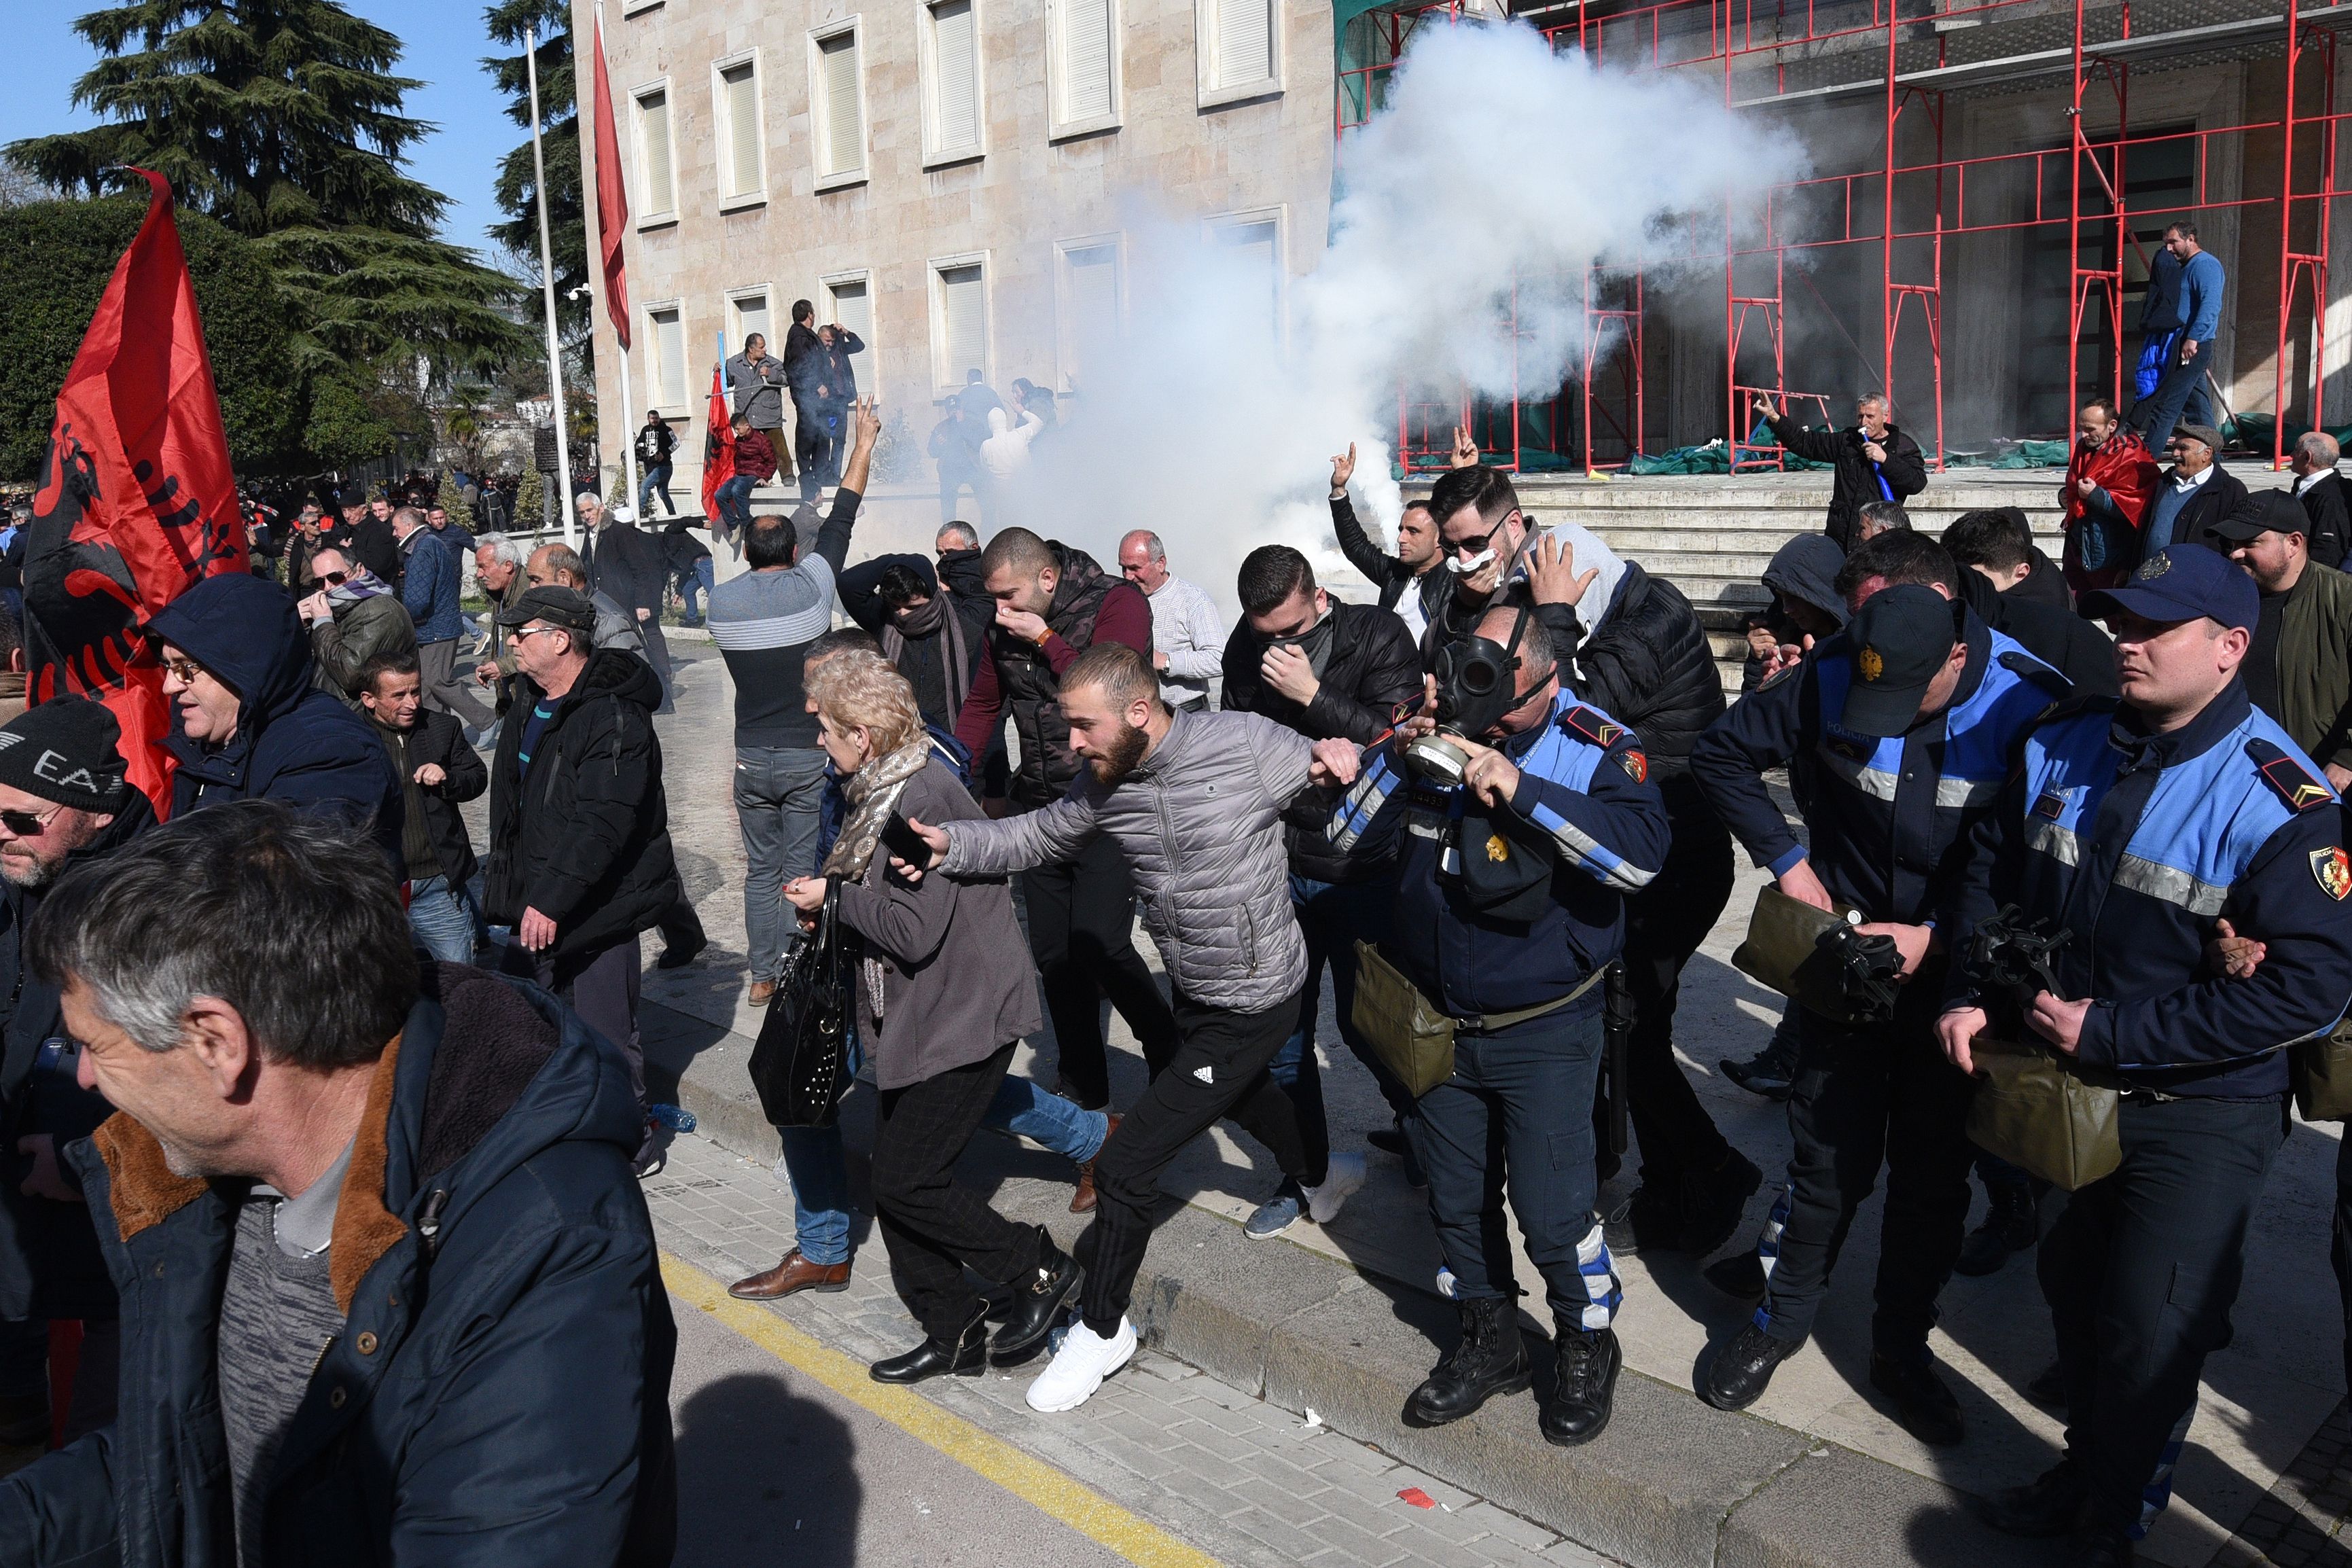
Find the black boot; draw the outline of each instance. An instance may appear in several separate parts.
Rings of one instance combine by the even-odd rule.
[[[2071,1458],[2063,1458],[2030,1484],[2000,1490],[1976,1501],[1975,1510],[1987,1524],[2008,1535],[2044,1540],[2068,1534],[2081,1527],[2086,1499],[2084,1479]]]
[[[1679,1199],[1679,1183],[1647,1179],[1627,1197],[1602,1214],[1603,1237],[1612,1254],[1633,1256],[1676,1249],[1685,1229],[1685,1215]]]
[[[1682,1250],[1696,1258],[1706,1258],[1727,1242],[1744,1216],[1747,1202],[1761,1185],[1762,1172],[1737,1151],[1728,1149],[1723,1161],[1712,1171],[1685,1173],[1680,1181],[1680,1208],[1684,1222],[1678,1242]]]
[[[1799,1349],[1803,1342],[1789,1342],[1774,1338],[1751,1321],[1714,1354],[1700,1390],[1702,1399],[1717,1408],[1733,1412],[1751,1405],[1765,1391],[1777,1366]]]
[[[911,1352],[871,1364],[868,1373],[874,1381],[889,1384],[912,1384],[943,1374],[979,1376],[988,1360],[987,1308],[983,1301],[951,1344],[930,1337]]]
[[[1871,1386],[1894,1399],[1897,1422],[1917,1440],[1933,1447],[1953,1447],[1964,1439],[1965,1428],[1957,1399],[1935,1372],[1930,1354],[1923,1347],[1914,1355],[1894,1355],[1874,1349],[1870,1363]]]
[[[2031,1187],[1989,1188],[1989,1209],[1981,1224],[1968,1236],[1954,1267],[1958,1273],[1979,1278],[1998,1271],[2013,1254],[2032,1248],[2037,1238],[2037,1215]]]
[[[1433,1426],[1446,1424],[1475,1413],[1491,1396],[1525,1391],[1532,1382],[1531,1365],[1517,1321],[1515,1301],[1507,1299],[1478,1298],[1458,1303],[1463,1338],[1408,1399],[1403,1418],[1408,1426]]]
[[[1044,1343],[1083,1280],[1083,1269],[1040,1228],[1040,1254],[1035,1268],[1014,1284],[1012,1312],[989,1342],[989,1361],[998,1367],[1012,1365],[1030,1357]]]
[[[1544,1439],[1554,1446],[1570,1447],[1591,1441],[1607,1426],[1612,1413],[1614,1385],[1622,1363],[1622,1350],[1612,1329],[1587,1332],[1561,1327],[1556,1333],[1555,1386],[1542,1405],[1539,1426]]]
[[[2137,1561],[2134,1545],[2127,1533],[2118,1531],[2101,1529],[2085,1532],[2075,1543],[2075,1554],[2071,1561],[2074,1568],[2132,1568]]]

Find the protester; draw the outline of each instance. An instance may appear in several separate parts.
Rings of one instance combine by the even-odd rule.
[[[2217,462],[2221,438],[2210,426],[2184,422],[2174,426],[2166,449],[2175,466],[2163,474],[2151,506],[2142,548],[2151,556],[2175,542],[2217,547],[2216,525],[2237,511],[2246,500],[2246,487]]]
[[[311,592],[317,584],[310,564],[312,555],[320,548],[349,546],[349,531],[340,526],[333,530],[333,537],[329,538],[322,510],[316,501],[308,501],[301,508],[293,521],[293,536],[283,544],[287,586],[298,595]]]
[[[665,526],[659,540],[670,584],[682,604],[678,626],[698,628],[704,624],[709,601],[714,586],[714,565],[710,550],[690,531],[692,520],[674,515]]]
[[[455,717],[422,708],[421,673],[415,657],[394,651],[374,657],[361,671],[361,706],[375,728],[404,790],[403,852],[408,889],[407,916],[417,942],[443,963],[474,963],[481,916],[470,886],[478,865],[459,805],[480,796],[488,787],[488,768],[464,738]]]
[[[320,588],[295,606],[309,629],[317,687],[356,709],[360,671],[372,658],[394,651],[415,657],[418,647],[415,623],[390,585],[340,550],[327,549],[314,554],[311,565]]]
[[[1336,737],[1368,745],[1392,728],[1400,713],[1419,707],[1423,686],[1418,653],[1402,620],[1390,611],[1337,601],[1318,585],[1307,557],[1288,546],[1267,544],[1244,556],[1236,583],[1244,620],[1223,649],[1223,705],[1227,710],[1259,713],[1314,742]],[[1391,1110],[1393,1127],[1372,1134],[1373,1145],[1405,1159],[1412,1185],[1425,1185],[1402,1129],[1413,1104],[1353,1019],[1358,941],[1378,941],[1397,897],[1393,865],[1336,854],[1323,832],[1329,814],[1319,800],[1286,817],[1290,895],[1307,957],[1297,1023],[1268,1068],[1272,1079],[1292,1100],[1300,1131],[1303,1163],[1244,1224],[1244,1235],[1256,1239],[1279,1235],[1309,1211],[1308,1190],[1326,1193],[1326,1205],[1363,1181],[1361,1154],[1333,1154],[1315,1044],[1324,972],[1328,967],[1340,1039],[1371,1074]]]
[[[618,647],[644,660],[646,654],[641,622],[604,593],[590,588],[586,563],[576,551],[560,543],[548,543],[533,551],[524,563],[523,576],[525,587],[568,587],[588,598],[596,617],[594,631],[598,647]]]
[[[1912,526],[1908,513],[1899,502],[1892,500],[1867,501],[1856,510],[1853,542],[1858,545],[1885,531],[1907,530]]]
[[[751,525],[750,499],[755,488],[769,481],[777,473],[777,455],[768,432],[754,428],[746,416],[739,413],[733,422],[733,471],[715,490],[719,511],[718,526],[721,535],[732,542]]]
[[[397,594],[402,586],[402,557],[392,520],[393,507],[387,496],[380,490],[369,497],[364,512],[349,521],[347,556],[368,570]]]
[[[1334,456],[1329,500],[1335,535],[1344,556],[1378,590],[1380,607],[1395,611],[1418,642],[1443,595],[1450,591],[1450,576],[1437,570],[1443,562],[1437,526],[1426,501],[1407,501],[1397,523],[1398,554],[1387,556],[1367,536],[1347,492],[1357,461],[1353,442],[1345,456]]]
[[[855,623],[877,637],[882,655],[912,684],[926,723],[953,729],[986,647],[986,633],[994,619],[994,603],[986,593],[976,549],[961,549],[942,554],[938,566],[920,555],[891,554],[876,557],[841,574],[838,585],[842,606]]]
[[[1174,575],[1168,567],[1164,546],[1157,534],[1148,530],[1134,530],[1121,538],[1118,557],[1123,577],[1145,595],[1151,605],[1153,664],[1161,673],[1161,697],[1171,707],[1197,710],[1208,706],[1210,680],[1220,673],[1226,633],[1213,599],[1196,584]]]
[[[59,1047],[68,1038],[57,985],[27,973],[26,944],[28,927],[59,878],[78,867],[102,861],[154,825],[154,814],[142,792],[127,785],[119,724],[110,710],[97,702],[69,696],[51,699],[0,728],[0,888],[6,921],[0,931],[0,994],[5,994],[5,1055],[0,1061],[0,1149],[10,1155],[0,1189],[0,1436],[12,1443],[46,1443],[58,1417],[68,1443],[114,1418],[118,1300],[83,1195],[63,1157],[68,1145],[94,1132],[113,1109],[76,1080],[79,1050]],[[51,1380],[51,1323],[79,1321],[83,1331],[68,1407],[53,1411],[52,1399],[65,1397],[63,1379]]]
[[[964,490],[971,490],[975,510],[985,519],[990,500],[978,463],[977,448],[985,433],[983,423],[980,437],[971,435],[960,403],[952,397],[942,404],[942,417],[934,426],[927,440],[927,452],[935,463],[940,514],[943,524],[956,521]]]
[[[1764,612],[1749,616],[1745,630],[1749,652],[1743,669],[1742,695],[1799,663],[1811,641],[1824,640],[1844,626],[1850,613],[1833,584],[1844,563],[1845,552],[1822,535],[1798,535],[1778,549],[1760,581],[1772,597]]]
[[[660,743],[650,721],[660,687],[643,659],[593,643],[594,612],[583,596],[565,587],[531,588],[501,619],[514,632],[520,668],[513,712],[503,727],[490,783],[490,853],[485,873],[485,914],[491,923],[514,928],[507,966],[553,992],[624,1053],[641,1111],[646,1101],[637,1023],[641,932],[658,925],[683,896],[669,837]]]
[[[2077,410],[2076,437],[2059,492],[2065,538],[2063,552],[2065,582],[2077,595],[2121,580],[2137,563],[2158,486],[2158,465],[2137,432],[2122,426],[2114,402],[2095,396]]]
[[[1574,605],[1590,593],[1603,606],[1614,600],[1627,565],[1597,536],[1571,521],[1539,530],[1521,509],[1516,488],[1504,471],[1474,464],[1454,468],[1433,485],[1429,506],[1439,525],[1442,550],[1453,586],[1421,640],[1423,668],[1433,671],[1440,651],[1467,638],[1497,594],[1524,584],[1556,646],[1574,646],[1582,635]]]
[[[2340,569],[2352,537],[2352,493],[2336,469],[2341,452],[2336,439],[2326,431],[2306,431],[2295,443],[2290,467],[2295,477],[2294,492],[2307,512],[2310,558],[2321,565]]]
[[[1866,395],[1856,400],[1856,424],[1842,431],[1823,431],[1801,426],[1762,393],[1751,393],[1751,416],[1760,416],[1768,424],[1773,441],[1799,458],[1832,465],[1835,473],[1824,531],[1843,551],[1858,542],[1858,509],[1871,501],[1899,501],[1926,489],[1926,461],[1915,439],[1894,425],[1891,402],[1880,394]]]
[[[426,508],[425,513],[426,524],[450,551],[462,568],[462,563],[472,554],[476,545],[475,536],[467,529],[454,525],[444,505],[436,503]]]
[[[1008,783],[1014,812],[1035,812],[1056,802],[1088,771],[1060,702],[1065,675],[1088,648],[1114,642],[1131,648],[1149,664],[1152,645],[1150,604],[1134,585],[1108,577],[1089,555],[1010,527],[992,538],[980,559],[985,589],[995,602],[995,619],[955,731],[969,754],[983,758],[997,742],[1008,710],[1018,739],[1019,766]],[[1108,837],[1094,837],[1078,845],[1074,855],[1033,864],[1022,873],[1022,902],[1058,1052],[1056,1089],[1090,1110],[1108,1108],[1111,1090],[1099,1004],[1107,994],[1151,1058],[1173,1055],[1177,1023],[1132,942],[1134,887],[1129,865]]]
[[[1134,1354],[1138,1339],[1126,1310],[1160,1207],[1160,1174],[1195,1135],[1230,1113],[1289,1171],[1299,1164],[1296,1115],[1265,1069],[1295,1026],[1306,960],[1289,900],[1282,814],[1309,781],[1309,742],[1259,715],[1175,712],[1160,701],[1155,673],[1139,648],[1105,639],[1064,666],[1058,690],[1070,745],[1087,771],[1054,804],[1000,822],[967,819],[945,827],[910,819],[928,841],[941,874],[968,881],[1078,857],[1090,842],[1105,843],[1133,865],[1147,928],[1167,965],[1176,1001],[1173,1030],[1142,1036],[1153,1078],[1097,1159],[1097,1210],[1074,1253],[1085,1271],[1080,1317],[1025,1396],[1033,1410],[1075,1409]],[[991,552],[1023,531],[1009,530],[990,544]]]
[[[2289,491],[2271,491],[2251,498],[2249,505],[2214,530],[2259,589],[2258,609],[2238,674],[2253,706],[2284,730],[2301,751],[2319,764],[2328,782],[2340,792],[2352,786],[2352,576],[2315,566],[2308,549],[2309,515]]]
[[[394,514],[394,530],[405,557],[401,603],[413,622],[425,699],[436,709],[476,728],[493,718],[456,673],[457,641],[464,629],[459,603],[463,573],[461,560],[452,544],[432,530],[422,514],[405,507]]]
[[[787,365],[769,353],[764,334],[754,331],[747,336],[741,352],[724,362],[724,376],[733,395],[739,445],[746,427],[756,434],[760,445],[769,450],[769,471],[772,472],[784,447],[781,438],[783,426],[783,395],[790,380]]]
[[[660,412],[648,410],[644,426],[635,438],[635,454],[641,470],[635,505],[640,514],[650,517],[653,496],[659,495],[665,512],[673,519],[678,515],[668,488],[673,472],[677,437]]]
[[[673,668],[659,619],[669,571],[661,543],[635,527],[634,512],[625,507],[606,508],[593,496],[582,496],[576,504],[583,530],[582,555],[590,589],[608,599],[634,620],[646,658],[661,684],[664,699],[656,712],[665,715],[673,710]]]
[[[276,585],[240,574],[203,578],[149,620],[148,633],[160,646],[163,695],[173,709],[173,733],[160,742],[175,759],[172,816],[247,797],[270,799],[321,814],[372,837],[394,872],[403,865],[404,800],[401,786],[367,721],[320,687],[292,601]]]
[[[476,665],[474,678],[478,684],[493,689],[497,711],[502,716],[508,710],[507,682],[518,672],[505,627],[499,623],[499,613],[511,606],[530,585],[526,576],[528,556],[520,542],[501,532],[483,534],[475,552],[477,581],[489,603],[489,634],[486,658]],[[495,723],[468,735],[477,747],[485,745],[495,733]]]
[[[2218,331],[2225,279],[2220,259],[2201,247],[2195,223],[2183,219],[2168,226],[2160,251],[2151,260],[2141,317],[2142,352],[2135,374],[2136,398],[2129,420],[2152,450],[2165,450],[2180,420],[2209,427],[2214,420],[2206,384],[2211,372],[2213,341]]]
[[[2006,904],[2028,921],[2066,924],[2074,937],[2050,954],[2058,987],[2038,991],[2010,1025],[2123,1087],[2115,1109],[2121,1164],[2074,1192],[2042,1247],[2040,1273],[2055,1334],[2068,1418],[2064,1457],[2034,1482],[1991,1496],[1979,1510],[1998,1529],[2032,1537],[2077,1534],[2076,1564],[2130,1564],[2151,1490],[2194,1401],[2206,1356],[2229,1343],[2253,1212],[2290,1124],[2288,1047],[2328,1031],[2352,1001],[2352,943],[2342,905],[2351,888],[2340,802],[2284,730],[2248,702],[2241,670],[2260,611],[2257,583],[2200,546],[2177,545],[2147,559],[2124,586],[2092,595],[2084,610],[2117,621],[2122,700],[2060,709],[2034,727],[1972,851],[1952,918],[1962,934]],[[1990,977],[1975,963],[1954,968],[1937,1034],[1951,1062],[1968,1071],[1989,1024]],[[2261,951],[2251,970],[2218,976],[2207,954],[2217,921]]]
[[[2061,672],[2077,690],[2112,696],[2116,689],[2113,643],[2095,624],[2074,613],[2071,605],[2033,597],[2033,584],[2048,563],[2035,548],[2022,513],[2014,508],[1965,512],[1945,531],[1941,542],[1955,563],[1967,570],[1958,574],[1959,596],[1989,626],[2011,637],[2033,656]],[[1916,580],[1886,573],[1895,581]],[[1858,574],[1870,569],[1857,564]]]
[[[65,1030],[82,1045],[79,1079],[122,1110],[73,1156],[102,1249],[138,1288],[122,1298],[122,1393],[114,1424],[0,1480],[0,1551],[22,1562],[342,1563],[474,1557],[646,1565],[670,1561],[677,1521],[667,1386],[676,1341],[649,1218],[625,1161],[637,1123],[610,1047],[545,1000],[473,970],[418,966],[394,889],[369,851],[334,826],[249,801],[174,821],[58,883],[34,926],[26,955],[33,976],[61,988]]]

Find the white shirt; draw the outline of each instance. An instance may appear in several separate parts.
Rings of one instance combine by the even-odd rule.
[[[2176,469],[2173,486],[2176,492],[2186,493],[2199,488],[2216,469],[2218,465],[2210,464],[2193,476],[2179,475]]]
[[[1171,574],[1148,597],[1152,617],[1154,651],[1167,657],[1168,664],[1161,675],[1161,696],[1172,707],[1206,700],[1210,680],[1221,673],[1222,657],[1227,635],[1215,604],[1202,588]]]
[[[2305,493],[2312,487],[2334,472],[2334,468],[2323,468],[2313,473],[2300,477],[2294,481],[2294,493],[2299,496]]]

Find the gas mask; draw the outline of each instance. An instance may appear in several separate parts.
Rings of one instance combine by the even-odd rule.
[[[1479,636],[1447,644],[1438,651],[1434,671],[1438,731],[1408,743],[1404,755],[1409,767],[1421,775],[1442,784],[1459,784],[1468,754],[1447,739],[1482,737],[1525,700],[1517,691],[1517,673],[1522,663],[1517,652],[1529,613],[1524,611],[1515,619],[1508,642],[1502,645]]]

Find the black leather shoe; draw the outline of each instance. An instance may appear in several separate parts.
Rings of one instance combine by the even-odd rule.
[[[1615,1255],[1634,1256],[1677,1249],[1685,1226],[1685,1217],[1679,1196],[1679,1184],[1646,1179],[1631,1195],[1602,1215],[1603,1236],[1610,1251]]]
[[[1473,1414],[1492,1396],[1517,1393],[1531,1386],[1531,1364],[1516,1318],[1516,1302],[1505,1299],[1481,1298],[1458,1303],[1463,1336],[1456,1347],[1444,1357],[1429,1377],[1410,1396],[1402,1416],[1407,1425],[1424,1427],[1447,1424]]]
[[[2133,1542],[2126,1533],[2103,1529],[2086,1532],[2076,1543],[2075,1555],[2071,1559],[2072,1568],[2130,1568],[2137,1562]]]
[[[1751,1321],[1715,1353],[1699,1391],[1704,1401],[1717,1408],[1731,1412],[1745,1409],[1763,1394],[1778,1364],[1800,1349],[1802,1342],[1787,1342],[1769,1335]]]
[[[989,1362],[999,1367],[1015,1364],[1036,1353],[1078,1289],[1084,1275],[1081,1267],[1040,1230],[1041,1248],[1037,1267],[1014,1285],[1012,1311],[989,1342]]]
[[[870,1364],[869,1374],[874,1381],[888,1384],[912,1384],[945,1374],[980,1376],[988,1361],[988,1338],[986,1329],[986,1308],[984,1302],[951,1345],[930,1337],[911,1352]]]
[[[1957,1399],[1935,1372],[1931,1360],[1895,1356],[1874,1350],[1870,1364],[1870,1385],[1894,1400],[1896,1421],[1916,1439],[1932,1447],[1950,1447],[1962,1442],[1966,1432]]]
[[[2002,1489],[1975,1501],[1974,1510],[1985,1522],[2006,1535],[2045,1540],[2068,1534],[2080,1528],[2086,1498],[2083,1478],[2070,1458],[2064,1458],[2027,1485]]]
[[[1727,1079],[1741,1088],[1771,1100],[1783,1101],[1792,1095],[1797,1055],[1792,1047],[1784,1047],[1778,1034],[1766,1048],[1745,1061],[1730,1058],[1720,1060],[1719,1069]]]
[[[1761,1171],[1734,1149],[1714,1171],[1685,1173],[1680,1181],[1681,1233],[1677,1242],[1681,1249],[1694,1258],[1706,1258],[1723,1246],[1737,1229],[1745,1214],[1747,1203],[1762,1184]]]
[[[1614,1384],[1622,1364],[1622,1350],[1613,1330],[1605,1329],[1591,1333],[1564,1329],[1556,1334],[1556,1385],[1542,1405],[1539,1426],[1544,1440],[1555,1446],[1572,1447],[1592,1440],[1608,1425],[1612,1408]]]
[[[1717,1289],[1738,1300],[1751,1301],[1760,1300],[1766,1291],[1768,1281],[1759,1259],[1752,1246],[1742,1251],[1732,1254],[1706,1266],[1702,1271],[1704,1278]]]
[[[1957,1273],[1969,1277],[1981,1277],[1998,1271],[2014,1254],[2032,1248],[2039,1236],[2036,1211],[2031,1191],[1994,1189],[1990,1194],[1990,1204],[1985,1218],[1967,1237],[1954,1267]]]

